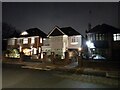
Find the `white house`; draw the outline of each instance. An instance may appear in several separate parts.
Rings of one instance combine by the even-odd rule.
[[[55,54],[56,54],[60,55],[62,59],[66,56],[65,55],[66,50],[71,50],[69,51],[75,50],[77,51],[81,49],[82,47],[82,38],[83,38],[81,34],[72,28],[70,27],[66,27],[60,28],[57,26],[55,26],[49,33],[47,37],[49,37],[44,40],[44,45],[42,47],[43,50],[42,51],[48,52],[46,51],[55,52]]]

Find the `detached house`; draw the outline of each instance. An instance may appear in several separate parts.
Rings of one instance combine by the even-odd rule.
[[[120,29],[114,27],[106,24],[101,24],[103,25],[98,25],[94,27],[86,32],[87,33],[87,37],[88,41],[87,43],[89,51],[89,52],[91,56],[95,54],[101,55],[103,57],[107,59],[112,60],[112,59],[115,60],[119,59],[120,45]]]
[[[65,55],[65,52],[68,51],[69,51],[69,55],[70,57],[74,54],[70,51],[76,51],[76,54],[78,50],[81,50],[83,41],[83,36],[78,32],[71,27],[66,27],[60,28],[57,26],[56,25],[53,29],[53,30],[50,31],[47,37],[47,38],[43,41],[47,43],[44,43],[44,46],[42,46],[43,50],[43,51],[49,53],[46,51],[55,52],[55,54],[60,55],[62,60],[63,58],[64,60]]]
[[[14,49],[15,51],[15,49],[19,51],[17,52],[22,52],[25,54],[23,55],[30,56],[32,57],[30,58],[38,58],[36,59],[40,58],[43,58],[43,54],[41,53],[42,51],[41,47],[43,44],[43,39],[46,38],[46,34],[39,29],[37,28],[33,28],[29,29],[25,31],[22,32],[19,36],[20,37],[16,37],[8,39],[8,47],[6,48],[10,49]],[[12,55],[8,56],[11,57],[15,58],[16,57],[17,59],[16,55]]]

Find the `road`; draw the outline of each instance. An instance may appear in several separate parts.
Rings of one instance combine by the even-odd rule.
[[[17,66],[13,66],[11,67],[10,65],[6,67],[6,65],[3,66],[2,80],[3,84],[2,82],[2,87],[5,88],[109,88],[113,86],[110,86],[98,84],[93,83],[89,82],[84,82],[79,80],[75,80],[68,78],[60,77],[61,72],[57,71],[43,71],[35,70],[27,69],[17,68]]]

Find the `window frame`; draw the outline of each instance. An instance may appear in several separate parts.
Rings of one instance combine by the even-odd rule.
[[[28,44],[28,38],[23,38],[23,44]]]
[[[31,44],[34,44],[35,42],[35,38],[33,37],[31,37]]]
[[[116,33],[114,34],[113,35],[113,41],[120,41],[120,33]]]

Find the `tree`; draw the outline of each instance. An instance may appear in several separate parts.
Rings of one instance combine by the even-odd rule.
[[[2,49],[3,51],[6,50],[7,46],[7,39],[13,37],[18,37],[20,33],[20,31],[16,29],[16,28],[11,25],[4,22],[2,24]]]
[[[11,25],[4,22],[2,24],[2,39],[5,39],[13,37],[17,37],[20,33],[20,31],[16,29],[16,28]]]

